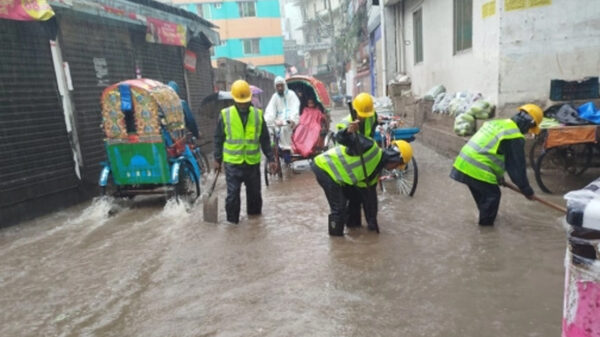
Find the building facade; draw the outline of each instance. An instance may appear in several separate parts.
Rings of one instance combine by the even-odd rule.
[[[442,84],[451,92],[464,91],[479,92],[492,101],[502,110],[506,107],[510,110],[516,105],[527,102],[536,102],[543,105],[549,104],[550,83],[552,79],[575,80],[590,76],[598,76],[598,55],[600,51],[600,27],[597,23],[600,15],[600,0],[526,0],[520,1],[506,0],[386,0],[385,5],[385,42],[378,57],[385,58],[387,80],[400,73],[406,73],[411,77],[413,93],[422,97],[433,85]]]
[[[283,41],[280,5],[278,0],[251,0],[237,1],[223,0],[219,1],[211,0],[174,0],[173,3],[206,19],[218,26],[221,40],[221,44],[214,47],[212,55],[213,66],[216,66],[216,59],[223,57],[238,60],[283,77],[285,73],[284,58],[284,45]]]
[[[214,129],[216,120],[199,109],[202,99],[213,91],[213,72],[209,61],[210,47],[219,43],[219,37],[209,22],[183,10],[152,1],[128,0],[97,0],[93,2],[82,0],[49,1],[54,14],[51,21],[18,21],[0,18],[0,43],[4,52],[0,54],[0,72],[4,89],[0,91],[0,133],[2,139],[0,169],[0,227],[72,205],[97,195],[102,161],[106,160],[100,101],[103,90],[111,84],[138,77],[154,79],[165,83],[172,80],[179,84],[181,97],[188,101],[201,131],[206,134]],[[176,26],[188,34],[176,44],[161,40],[149,41],[152,21],[162,24],[154,27],[161,37],[166,36],[164,29]],[[187,62],[186,55],[193,55]]]

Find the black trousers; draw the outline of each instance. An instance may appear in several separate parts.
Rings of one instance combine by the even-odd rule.
[[[347,227],[361,227],[361,204],[364,211],[365,217],[367,221],[368,227],[373,229],[378,227],[377,218],[378,205],[377,192],[377,185],[369,186],[365,188],[353,187],[346,187],[345,192],[348,199],[348,214]]]
[[[501,196],[501,192],[498,185],[479,182],[475,184],[466,182],[467,185],[477,205],[479,212],[479,225],[485,226],[489,226],[493,225],[498,212]]]
[[[327,199],[330,209],[329,219],[334,221],[337,224],[343,227],[346,222],[347,216],[347,208],[348,200],[343,186],[339,185],[324,171],[313,163],[311,163],[311,167],[316,176],[316,180],[322,188]]]
[[[241,203],[240,198],[241,186],[243,182],[246,188],[247,215],[256,215],[261,214],[262,206],[260,165],[234,164],[225,163],[225,168],[227,188],[226,205],[227,221],[234,223],[239,223],[240,205]]]

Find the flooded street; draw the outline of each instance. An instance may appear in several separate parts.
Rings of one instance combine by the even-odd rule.
[[[109,218],[108,210],[115,205],[99,200],[12,227],[0,229],[0,336],[462,336],[556,336],[560,335],[564,274],[565,237],[560,215],[505,188],[495,228],[479,228],[476,223],[477,212],[467,187],[448,178],[452,161],[415,142],[414,152],[419,164],[419,182],[415,197],[380,193],[379,236],[363,228],[349,230],[344,238],[330,238],[327,233],[327,202],[311,171],[287,175],[283,181],[275,181],[263,189],[263,216],[248,219],[243,201],[240,225],[224,222],[224,179],[218,185],[221,224],[203,224],[201,200],[190,213],[172,201],[145,199],[120,204],[120,211]],[[560,196],[548,199],[561,203]]]

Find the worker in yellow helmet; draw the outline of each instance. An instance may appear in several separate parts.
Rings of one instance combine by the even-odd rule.
[[[375,131],[377,124],[377,117],[372,96],[367,93],[360,93],[353,99],[351,108],[354,110],[354,117],[351,113],[336,125],[338,132],[335,136],[335,141],[339,143],[339,138],[343,136],[346,129],[351,133],[357,133],[370,139],[374,139]],[[378,200],[377,197],[377,184],[367,186],[363,188],[357,187],[346,188],[346,196],[349,201],[349,214],[346,226],[350,228],[353,227],[361,227],[362,223],[361,208],[363,209],[369,230],[378,228],[377,219]]]
[[[352,107],[356,112],[356,120],[354,120],[350,114],[336,124],[336,128],[338,131],[348,127],[352,124],[354,124],[360,134],[372,139],[374,138],[375,132],[377,125],[377,117],[372,96],[367,93],[359,93],[352,102]]]
[[[234,224],[239,223],[241,183],[246,185],[247,212],[249,216],[262,214],[262,206],[260,165],[261,157],[261,149],[268,161],[271,170],[276,169],[271,147],[269,133],[261,110],[251,106],[252,93],[249,85],[245,80],[236,80],[231,87],[231,94],[235,104],[222,110],[218,120],[214,140],[215,146],[214,151],[215,169],[220,169],[224,161],[227,187],[226,207],[227,221]]]
[[[353,128],[348,128],[341,131],[338,145],[314,158],[311,167],[319,184],[323,189],[330,207],[328,222],[329,234],[333,236],[342,236],[347,222],[355,221],[352,217],[357,215],[350,213],[348,195],[349,189],[354,194],[356,188],[366,192],[360,194],[364,203],[369,196],[367,192],[370,187],[377,185],[382,168],[390,170],[408,164],[412,156],[412,149],[406,141],[397,141],[390,149],[382,150],[375,141],[357,133]],[[375,218],[369,229],[378,231],[378,224]]]
[[[493,226],[498,211],[501,195],[498,185],[502,185],[504,181],[504,172],[507,171],[510,178],[530,201],[534,196],[534,192],[529,183],[526,173],[526,162],[524,149],[525,141],[524,137],[527,133],[538,134],[540,130],[539,126],[543,118],[543,110],[535,104],[526,104],[518,108],[519,112],[509,119],[499,119],[486,122],[482,126],[463,147],[455,161],[450,174],[450,178],[467,185],[477,205],[479,212],[479,226]]]

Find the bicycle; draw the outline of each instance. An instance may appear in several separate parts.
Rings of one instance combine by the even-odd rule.
[[[382,192],[395,192],[403,195],[414,196],[418,183],[418,166],[414,154],[409,164],[402,169],[399,168],[392,170],[383,169],[380,176],[379,181],[380,188]],[[414,135],[421,130],[418,128],[408,128],[400,127],[404,124],[400,117],[391,115],[381,115],[379,119],[384,122],[377,126],[375,134],[375,140],[383,150],[392,147],[392,141],[399,140],[404,140],[411,143],[415,138]]]

